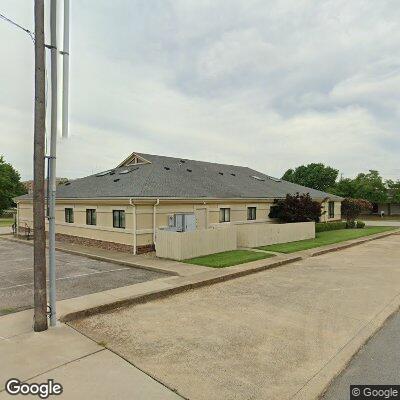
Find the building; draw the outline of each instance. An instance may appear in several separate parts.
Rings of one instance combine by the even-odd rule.
[[[179,215],[186,214],[193,229],[203,229],[224,224],[233,224],[267,222],[274,222],[267,216],[274,199],[283,198],[288,194],[307,193],[322,203],[324,212],[321,220],[328,221],[340,219],[340,197],[284,181],[244,167],[139,153],[133,153],[115,168],[57,186],[56,219],[57,240],[137,253],[147,252],[154,249],[157,229],[175,226]],[[27,226],[32,228],[32,198],[28,195],[17,197],[18,225],[21,231]]]
[[[29,180],[27,181],[23,181],[22,183],[24,186],[28,194],[33,194],[33,180]],[[69,179],[67,178],[58,178],[60,177],[56,178],[56,185],[62,184],[69,181]],[[45,191],[47,191],[47,180],[45,180]]]

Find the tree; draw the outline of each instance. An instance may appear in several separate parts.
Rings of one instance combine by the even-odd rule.
[[[400,180],[396,181],[391,180],[387,180],[386,183],[387,189],[388,187],[389,196],[389,200],[394,203],[400,203]]]
[[[14,205],[13,198],[22,194],[26,193],[26,189],[21,182],[19,173],[13,168],[11,164],[5,162],[4,157],[0,155],[0,215],[7,209]]]
[[[387,189],[378,171],[374,170],[369,170],[368,174],[362,173],[358,174],[354,180],[355,190],[356,191],[354,197],[367,200],[373,203],[379,203],[388,201],[388,194]]]
[[[346,219],[349,225],[356,220],[363,210],[368,211],[372,211],[372,204],[368,201],[361,199],[346,198],[342,201],[341,208],[341,213]]]
[[[325,191],[334,186],[338,175],[338,170],[320,163],[310,163],[312,164],[298,166],[297,168],[287,170],[283,176],[282,179],[287,181],[318,190]]]
[[[357,195],[357,189],[355,180],[350,178],[341,178],[331,189],[332,194],[335,194],[339,196],[344,197],[355,198]]]
[[[309,194],[301,194],[297,193],[296,195],[287,194],[285,199],[276,199],[273,206],[271,208],[269,216],[271,218],[276,218],[283,222],[304,222],[313,221],[318,222],[321,215],[321,205],[318,201],[313,201]]]

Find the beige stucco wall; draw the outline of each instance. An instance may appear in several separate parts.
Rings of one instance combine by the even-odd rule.
[[[295,223],[279,224],[267,223],[239,224],[237,225],[238,241],[238,247],[256,247],[279,243],[284,243],[308,239],[315,238],[315,222],[302,222],[300,223]]]
[[[161,230],[157,230],[156,255],[159,257],[177,260],[182,260],[200,256],[233,250],[237,249],[237,227],[233,225],[222,227],[199,230],[187,232],[176,232]]]

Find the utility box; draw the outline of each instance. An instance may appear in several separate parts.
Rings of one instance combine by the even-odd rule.
[[[183,232],[192,231],[196,230],[196,223],[195,214],[193,213],[177,213],[168,217],[168,230],[179,232]]]

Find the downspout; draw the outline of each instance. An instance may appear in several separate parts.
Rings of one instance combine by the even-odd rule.
[[[136,205],[132,202],[132,198],[129,199],[129,203],[132,207],[133,211],[133,254],[136,255],[137,253],[137,232],[136,209]]]
[[[156,208],[159,204],[160,203],[160,199],[157,199],[156,203],[153,206],[153,241],[155,247],[156,241]]]

